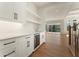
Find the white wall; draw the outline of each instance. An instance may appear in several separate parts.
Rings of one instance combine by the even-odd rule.
[[[10,22],[4,21],[0,21],[0,39],[7,39],[5,38],[13,37],[21,35],[25,34],[22,32],[23,25],[20,23]]]

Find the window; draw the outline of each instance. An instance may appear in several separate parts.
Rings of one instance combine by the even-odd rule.
[[[53,25],[52,30],[54,32],[60,32],[60,25]]]
[[[50,25],[46,26],[46,31],[51,32],[60,32],[60,25]],[[47,31],[47,29],[48,29],[48,30]]]

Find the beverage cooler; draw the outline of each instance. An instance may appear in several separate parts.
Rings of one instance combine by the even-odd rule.
[[[73,25],[69,24],[68,26],[69,38],[69,48],[73,56],[78,56],[79,58],[79,23],[75,20],[73,20]]]

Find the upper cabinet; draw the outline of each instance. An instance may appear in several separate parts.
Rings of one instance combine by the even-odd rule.
[[[7,2],[8,3],[4,2],[0,2],[0,18],[5,19],[12,19],[13,15],[13,9],[12,4]]]
[[[13,3],[14,5],[13,9],[14,7],[14,20],[16,21],[17,20],[19,22],[25,22],[27,18],[26,13],[26,7],[27,9],[26,4],[27,3],[21,2],[17,3]]]
[[[25,3],[26,2],[1,2],[0,5],[0,19],[2,20],[3,19],[4,20],[18,22],[30,22],[38,24],[40,24],[39,19],[40,21],[40,16],[38,16],[37,11],[37,9],[33,3],[29,2]]]
[[[21,22],[25,20],[26,18],[24,17],[28,17],[24,14],[26,14],[26,8],[25,10],[26,6],[25,4],[27,3],[22,3],[18,2],[20,3],[14,2],[1,2],[0,5],[0,20],[13,21],[17,22]]]

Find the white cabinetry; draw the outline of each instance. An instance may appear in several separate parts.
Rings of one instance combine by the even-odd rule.
[[[27,3],[21,2],[17,3],[13,3],[14,5],[13,9],[14,7],[14,14],[16,14],[14,17],[15,22],[17,20],[19,22],[25,22],[23,21],[27,19],[26,12],[26,7],[27,9],[26,4]],[[17,17],[16,18],[16,16],[17,16]]]
[[[26,43],[26,47],[25,52],[26,54],[24,55],[28,56],[33,52],[34,48],[34,41],[33,37],[27,37],[25,38],[27,42]]]
[[[13,2],[1,2],[0,5],[0,19],[3,20],[9,21],[20,22],[25,22],[26,21],[38,24],[40,24],[40,20],[39,22],[40,19],[40,15],[39,17],[37,13],[36,14],[37,11],[35,6],[33,6],[35,5],[31,3],[19,2],[11,3]]]
[[[8,3],[4,2],[1,2],[0,5],[0,18],[5,19],[12,19],[13,15],[13,9],[12,4],[7,2]]]
[[[1,2],[0,5],[0,19],[3,20],[8,21],[21,22],[25,20],[26,18],[25,19],[26,16],[26,12],[25,14],[26,10],[25,7],[26,9],[26,3],[15,3],[9,2],[11,3],[7,2]]]
[[[15,41],[17,40],[13,39],[7,39],[9,40],[4,40],[0,41],[0,57],[9,57],[7,56],[12,57],[16,56],[16,48],[15,44],[16,46]]]
[[[23,56],[24,54],[23,55],[24,50],[23,50],[25,46],[24,43],[24,37],[19,37],[18,39],[17,37],[16,44],[16,48],[17,46],[16,51],[17,57]]]
[[[17,42],[16,40],[17,44],[17,49],[16,47],[17,52],[17,56],[22,57],[27,57],[28,56],[33,52],[34,48],[34,41],[33,36],[26,36],[18,38],[17,37]]]
[[[41,32],[43,33],[40,33],[40,45],[45,42],[45,34],[46,36],[45,32]]]
[[[9,39],[1,40],[0,43],[0,57],[26,57],[30,55],[34,50],[34,37],[35,36],[31,35],[26,36],[28,35],[24,36],[18,37],[11,39],[13,38]]]

